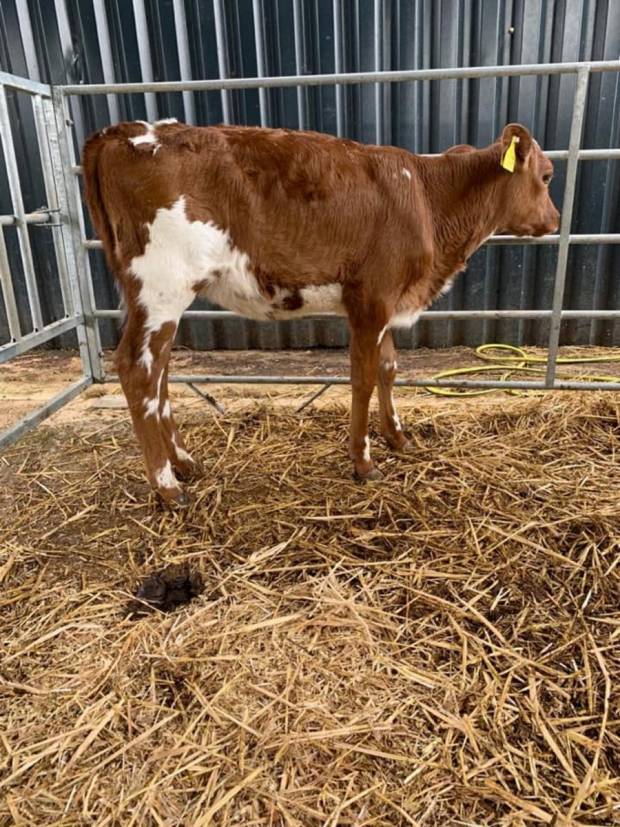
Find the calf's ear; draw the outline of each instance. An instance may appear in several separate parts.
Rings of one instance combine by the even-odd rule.
[[[500,139],[502,159],[503,159],[512,146],[514,149],[515,158],[517,162],[525,163],[531,151],[533,140],[531,135],[525,127],[517,123],[513,123],[507,125],[504,129]]]

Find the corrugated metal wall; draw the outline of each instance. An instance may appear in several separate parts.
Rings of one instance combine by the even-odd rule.
[[[52,83],[184,79],[349,71],[616,59],[620,54],[620,2],[613,0],[291,0],[15,0],[2,0],[0,7],[0,69]],[[374,86],[229,92],[94,97],[75,100],[74,116],[77,140],[114,120],[173,116],[200,124],[215,124],[227,117],[233,122],[311,128],[374,143],[378,139],[419,152],[436,152],[461,141],[483,146],[494,139],[508,120],[526,123],[546,149],[567,148],[574,77],[398,83],[384,87],[382,104],[377,108]],[[437,303],[437,309],[550,308],[556,251],[553,247],[496,247],[478,252],[449,295]],[[327,320],[264,324],[235,321],[182,323],[181,342],[194,348],[280,348],[346,345],[346,324]],[[620,306],[620,252],[617,246],[590,246],[571,249],[565,306],[571,308],[614,308]],[[530,344],[545,342],[548,325],[542,321],[475,321],[427,322],[399,335],[399,345],[440,347],[494,341]],[[620,232],[620,161],[580,163],[574,232]],[[583,146],[620,146],[620,80],[616,74],[592,75]],[[33,127],[24,103],[14,102],[25,198],[32,209],[43,204]],[[562,343],[620,344],[620,323],[584,320],[564,324]],[[51,269],[49,230],[31,230],[47,314],[52,319],[59,303]],[[115,307],[118,301],[98,250],[91,253],[98,307]],[[561,204],[565,162],[557,162],[552,195]],[[0,169],[0,211],[10,212],[4,170]],[[113,344],[117,333],[114,323],[102,324],[105,344]],[[15,261],[15,240],[10,229],[6,238]],[[341,120],[338,124],[336,94],[341,95]],[[0,341],[6,332],[0,314]]]

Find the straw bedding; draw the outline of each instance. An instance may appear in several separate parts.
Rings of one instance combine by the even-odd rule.
[[[0,458],[1,510],[0,823],[24,825],[435,825],[618,824],[620,820],[620,407],[611,395],[578,394],[537,399],[500,400],[444,405],[415,403],[404,412],[415,446],[406,458],[375,450],[387,479],[361,486],[346,477],[347,410],[337,406],[299,416],[265,407],[218,419],[205,410],[185,423],[185,433],[209,474],[192,486],[193,504],[187,513],[166,512],[149,496],[127,422],[39,429]],[[181,607],[132,619],[128,606],[144,578],[169,565],[183,566],[201,581],[202,591]]]

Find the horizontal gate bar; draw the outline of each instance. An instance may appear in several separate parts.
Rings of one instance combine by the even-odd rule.
[[[5,448],[15,442],[23,435],[77,396],[87,387],[92,384],[92,377],[82,377],[63,390],[46,403],[21,419],[13,426],[0,433],[0,448]]]
[[[537,75],[553,75],[575,73],[581,68],[586,68],[591,72],[620,71],[620,60],[602,61],[532,64],[416,70],[384,71],[284,76],[278,77],[231,78],[178,81],[142,82],[103,84],[71,84],[57,87],[64,95],[82,95],[115,93],[122,94],[153,92],[214,91],[225,89],[275,88],[298,86],[316,86],[344,84],[384,83],[472,78],[489,78]]]
[[[557,245],[559,242],[559,235],[550,235],[538,237],[498,235],[490,237],[485,243],[494,246],[519,245]],[[620,244],[620,233],[601,233],[597,234],[574,234],[569,237],[569,243],[582,245],[589,244]],[[98,239],[88,239],[83,241],[83,244],[86,249],[102,249],[102,242]]]
[[[18,76],[8,73],[0,71],[0,84],[12,89],[25,92],[32,94],[38,94],[44,96],[51,97],[51,86],[47,84],[42,83]]]
[[[523,380],[507,380],[496,382],[492,380],[457,380],[415,379],[397,379],[394,384],[404,387],[431,387],[476,388],[548,390],[620,390],[620,375],[617,382],[596,382],[565,380],[556,381],[552,387],[548,387],[542,382]],[[314,385],[329,384],[346,385],[350,384],[350,378],[345,376],[282,376],[186,375],[170,375],[169,381],[174,383],[217,384],[269,384]],[[118,381],[116,377],[106,377],[105,382]],[[502,370],[507,369],[503,365]]]
[[[75,328],[83,321],[83,317],[79,315],[66,318],[56,321],[36,332],[31,333],[24,336],[17,341],[0,345],[0,364],[7,362],[13,358],[49,341],[54,338]]]
[[[551,318],[552,310],[496,310],[465,310],[425,311],[420,314],[419,319],[428,321],[437,320],[498,319],[542,319]],[[620,310],[587,310],[562,310],[562,319],[611,319],[620,318]],[[196,319],[223,320],[247,318],[230,311],[198,310],[188,310],[183,313],[182,318],[188,320]],[[304,317],[299,317],[292,319],[262,320],[266,322],[281,321],[299,321],[305,319],[340,319],[344,321],[346,317],[333,313],[311,314]],[[96,309],[93,314],[95,318],[122,319],[122,311],[118,309]]]
[[[44,224],[52,221],[54,215],[51,211],[45,210],[38,210],[33,212],[24,214],[22,219],[23,223],[30,224],[36,224],[40,223]],[[0,226],[10,226],[18,224],[20,220],[16,215],[0,215]]]

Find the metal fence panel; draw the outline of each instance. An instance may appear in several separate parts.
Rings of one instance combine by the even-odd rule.
[[[289,75],[384,69],[424,69],[440,67],[616,59],[620,53],[620,4],[568,0],[282,0],[82,0],[3,0],[0,15],[0,69],[52,83],[111,82]],[[114,95],[73,98],[71,112],[78,149],[85,135],[115,119],[173,116],[203,124],[229,122],[313,128],[366,141],[390,142],[418,152],[437,152],[458,141],[483,145],[494,139],[508,120],[520,120],[530,127],[545,149],[567,149],[576,76],[539,77],[467,79],[359,86],[174,92],[157,95]],[[558,249],[531,245],[526,247],[487,247],[477,253],[451,293],[436,303],[436,310],[550,308]],[[181,323],[180,342],[195,349],[339,346],[346,344],[346,325],[334,319],[265,324],[223,317],[219,320]],[[420,323],[410,332],[398,331],[398,346],[445,346],[502,340],[518,344],[547,344],[549,318],[452,319]],[[617,245],[581,245],[569,249],[565,308],[617,308],[620,297],[620,251]],[[581,161],[578,171],[573,233],[620,232],[620,161]],[[612,73],[591,76],[582,145],[587,148],[620,146],[620,77]],[[44,203],[35,128],[31,113],[9,100],[26,211]],[[45,271],[51,257],[49,230],[28,230],[45,320],[53,319],[59,300],[60,281]],[[562,344],[620,344],[620,322],[611,319],[567,320],[562,322]],[[118,299],[98,249],[89,252],[97,307],[115,307]],[[15,266],[16,305],[23,320],[27,284],[18,264],[20,240],[13,228],[4,229],[8,257]],[[552,194],[558,203],[564,190],[566,161],[557,161]],[[0,159],[0,212],[9,212],[6,168]],[[114,344],[117,332],[115,321],[101,320],[103,344]],[[8,319],[0,313],[0,342],[9,339]]]

